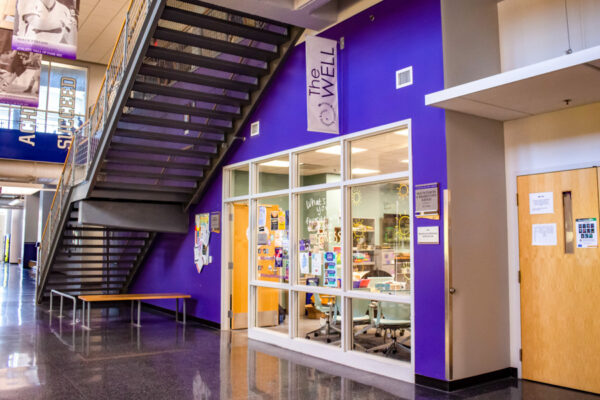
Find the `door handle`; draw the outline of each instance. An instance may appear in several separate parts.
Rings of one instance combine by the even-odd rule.
[[[456,293],[456,289],[452,287],[450,289],[449,287],[449,292],[450,294],[454,294]]]

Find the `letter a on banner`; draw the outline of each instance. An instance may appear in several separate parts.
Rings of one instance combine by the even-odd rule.
[[[339,134],[338,84],[337,76],[338,74],[337,41],[315,36],[307,36],[306,41],[306,74],[308,131]]]

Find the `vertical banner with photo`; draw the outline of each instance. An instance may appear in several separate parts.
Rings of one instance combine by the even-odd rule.
[[[27,51],[71,59],[76,59],[79,0],[17,0],[16,7],[12,48],[16,50]]]
[[[4,103],[32,107],[37,107],[39,99],[40,74],[41,66],[41,55],[27,52],[12,50],[11,45],[12,31],[4,29],[0,29],[0,103]]]
[[[339,134],[338,86],[337,41],[315,36],[306,36],[306,75],[307,97],[307,131]]]

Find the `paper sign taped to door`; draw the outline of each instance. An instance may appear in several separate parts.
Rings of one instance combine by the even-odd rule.
[[[554,214],[553,192],[542,192],[540,193],[530,193],[529,196],[530,210],[530,214]]]
[[[597,223],[596,218],[586,218],[584,219],[576,219],[576,244],[577,248],[598,248]]]
[[[548,224],[532,224],[532,246],[557,246],[557,225],[554,223],[550,223]]]

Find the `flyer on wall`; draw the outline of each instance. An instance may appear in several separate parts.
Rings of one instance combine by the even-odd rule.
[[[37,107],[39,99],[40,76],[41,68],[41,54],[12,50],[12,30],[0,29],[0,103],[4,103],[24,106],[29,107]]]
[[[79,0],[17,0],[15,13],[12,46],[13,50],[28,51],[53,56],[71,59],[76,59],[79,4]]]

